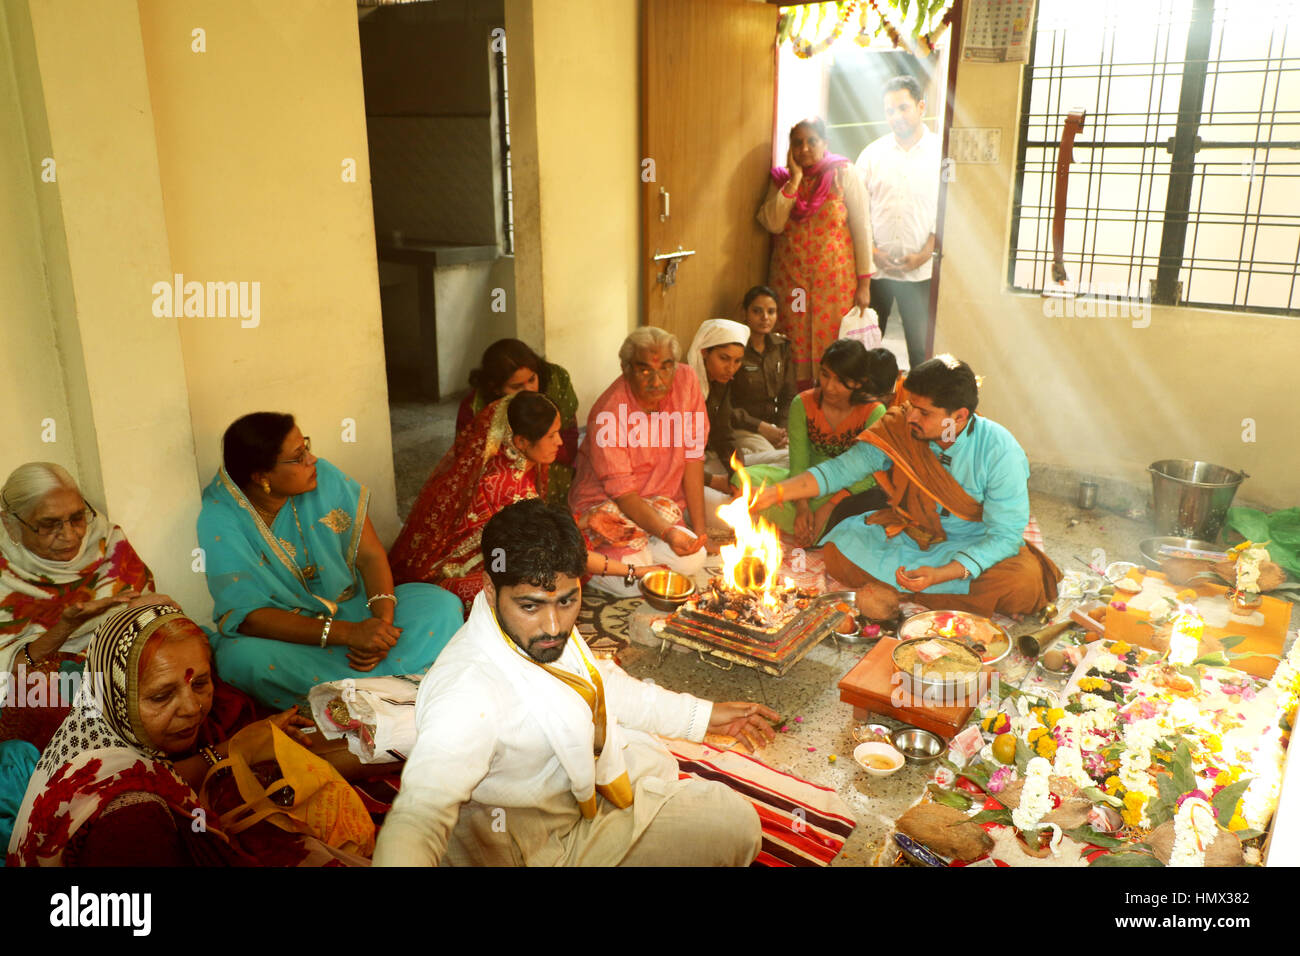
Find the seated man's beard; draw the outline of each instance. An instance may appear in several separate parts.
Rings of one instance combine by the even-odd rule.
[[[505,635],[531,658],[539,663],[550,663],[560,658],[566,646],[569,635],[565,633],[553,635],[544,633],[530,639],[522,639],[507,627],[498,608],[497,613],[497,619]],[[539,647],[542,642],[559,641],[554,647]]]

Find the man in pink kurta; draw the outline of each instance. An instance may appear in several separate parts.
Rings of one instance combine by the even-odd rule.
[[[707,412],[697,378],[690,367],[680,362],[680,347],[675,337],[661,329],[645,327],[632,332],[620,351],[623,372],[594,403],[588,418],[586,437],[578,451],[575,477],[569,495],[570,507],[587,538],[591,550],[636,567],[661,563],[690,576],[700,571],[705,560],[706,528],[703,493],[703,462],[709,431]],[[595,576],[591,586],[629,596],[637,593],[632,582]]]

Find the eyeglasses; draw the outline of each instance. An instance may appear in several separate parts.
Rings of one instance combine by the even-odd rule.
[[[303,444],[304,451],[296,458],[284,460],[277,460],[277,464],[285,464],[302,465],[310,455],[311,451],[311,438],[304,435]]]
[[[671,380],[675,372],[675,363],[669,362],[657,369],[644,367],[633,369],[634,374],[638,380],[647,383],[657,380]]]
[[[84,532],[90,522],[97,516],[97,512],[87,502],[82,510],[65,519],[50,518],[41,520],[34,526],[23,520],[4,498],[0,497],[6,511],[27,529],[44,539],[49,539],[58,535],[66,524],[73,532]]]

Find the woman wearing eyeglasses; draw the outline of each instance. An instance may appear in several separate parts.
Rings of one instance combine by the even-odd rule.
[[[395,587],[387,555],[368,517],[369,490],[317,456],[291,415],[259,411],[236,420],[223,436],[223,465],[205,490],[197,527],[219,636],[214,642],[215,663],[222,677],[268,706],[283,709],[303,700],[311,686],[365,672],[371,676],[405,675],[424,671],[463,622],[460,601],[448,591],[430,584],[412,583]]]
[[[61,465],[33,461],[14,470],[0,492],[0,515],[5,529],[0,534],[0,670],[8,671],[13,692],[0,697],[0,740],[24,739],[43,749],[70,708],[72,683],[79,677],[93,630],[106,614],[154,587],[152,574],[128,542],[122,530],[88,505],[71,475]],[[42,685],[38,694],[32,676],[38,674]],[[61,672],[68,677],[52,679]]]

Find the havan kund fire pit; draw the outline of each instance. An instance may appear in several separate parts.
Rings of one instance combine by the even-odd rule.
[[[756,522],[748,509],[754,498],[749,477],[742,467],[736,467],[742,482],[742,495],[718,509],[718,516],[735,531],[735,543],[721,547],[722,572],[672,614],[664,630],[665,638],[734,663],[757,668],[779,677],[842,622],[846,614],[816,590],[797,586],[790,577],[778,578],[783,556],[778,530],[760,517]]]

